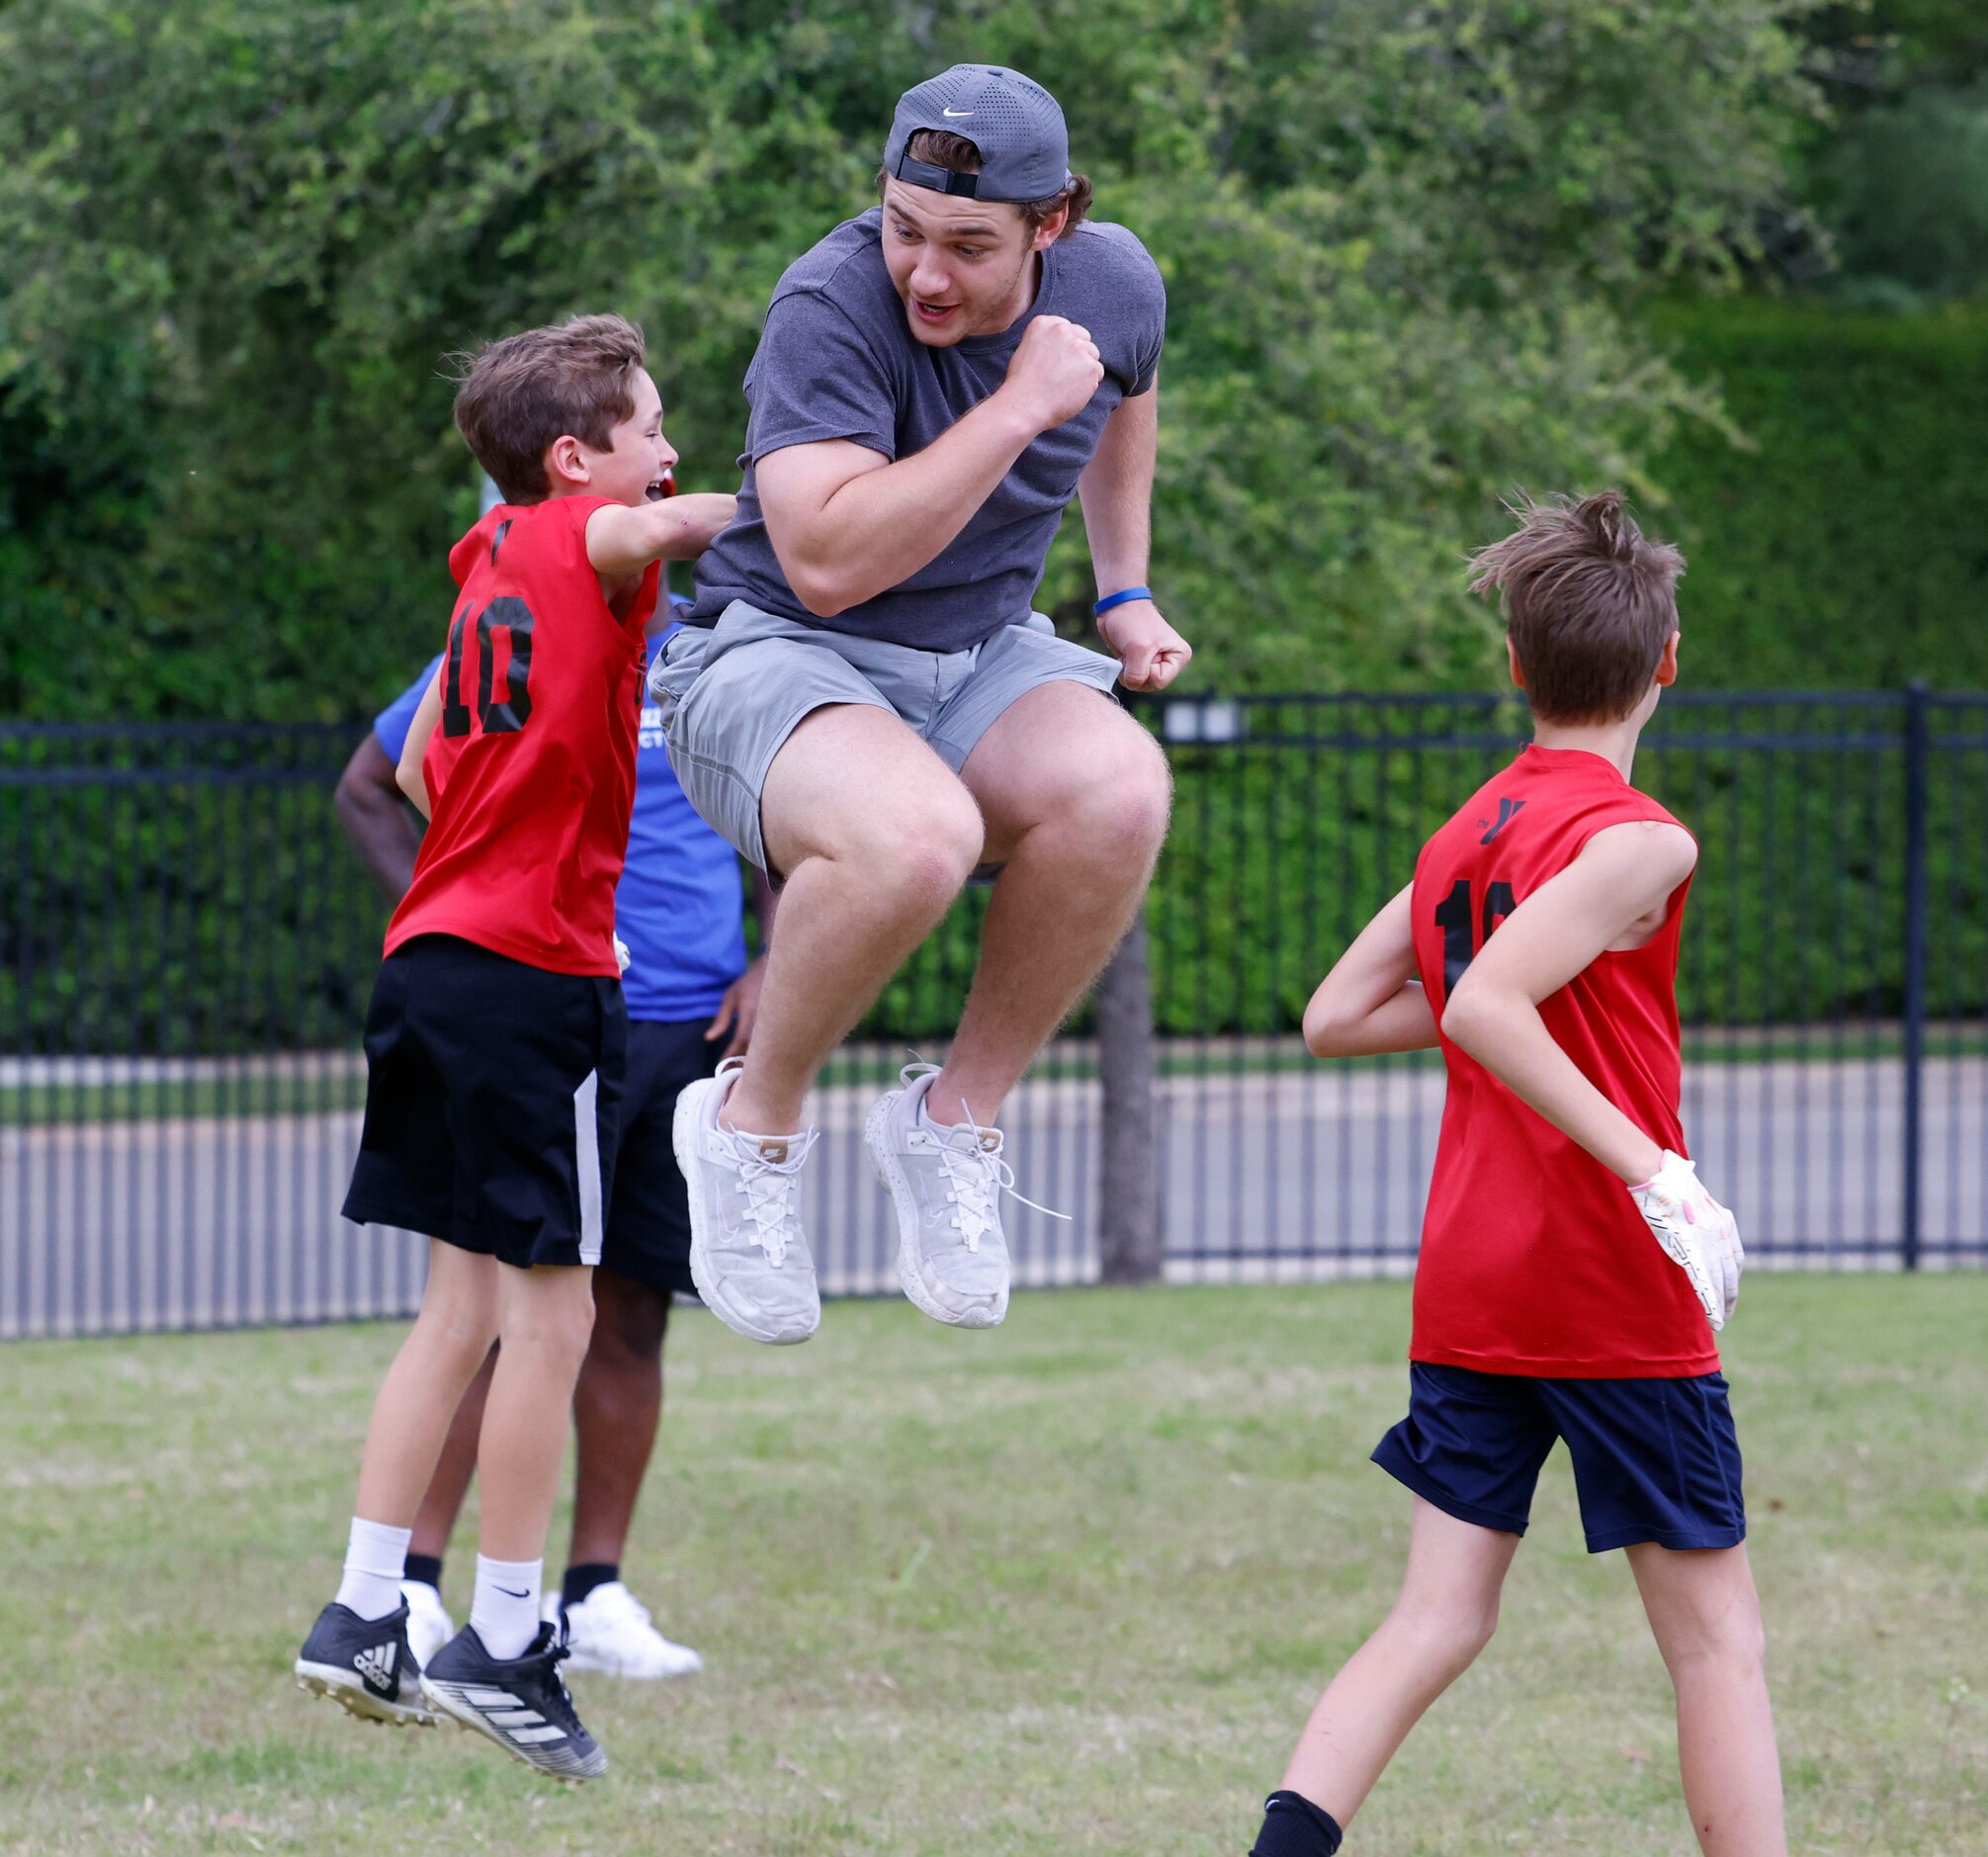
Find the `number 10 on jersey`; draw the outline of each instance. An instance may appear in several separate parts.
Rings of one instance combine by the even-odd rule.
[[[529,687],[534,617],[522,598],[506,594],[494,599],[472,619],[466,611],[457,613],[450,629],[443,684],[443,733],[452,739],[470,735],[472,713],[463,691],[465,634],[474,629],[477,644],[476,722],[484,734],[515,733],[523,729],[532,709]],[[505,672],[502,697],[498,695],[494,677],[499,634],[504,640]]]
[[[1481,912],[1481,932],[1472,935],[1480,921],[1470,880],[1457,880],[1433,912],[1433,921],[1443,932],[1445,997],[1451,994],[1476,953],[1489,938],[1500,921],[1515,911],[1515,896],[1509,882],[1492,881],[1485,884]]]

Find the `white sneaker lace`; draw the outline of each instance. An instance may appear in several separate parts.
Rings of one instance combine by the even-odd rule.
[[[788,1233],[795,1214],[793,1203],[802,1167],[820,1136],[814,1128],[786,1140],[786,1158],[773,1161],[763,1152],[763,1140],[721,1125],[721,1132],[730,1142],[738,1171],[737,1190],[747,1197],[746,1216],[752,1225],[751,1240],[765,1251],[770,1266],[781,1267],[788,1247]]]
[[[970,1253],[977,1254],[983,1234],[997,1229],[996,1195],[1003,1192],[1021,1203],[1048,1216],[1068,1221],[1072,1216],[1034,1201],[1017,1192],[1014,1172],[1001,1153],[1005,1141],[999,1130],[980,1125],[969,1105],[963,1105],[974,1140],[971,1148],[959,1147],[932,1128],[935,1146],[946,1173],[949,1202],[955,1206],[954,1221]],[[938,1066],[919,1063],[904,1068],[900,1079],[908,1086],[922,1076],[937,1074]],[[922,1105],[915,1113],[923,1117]]]

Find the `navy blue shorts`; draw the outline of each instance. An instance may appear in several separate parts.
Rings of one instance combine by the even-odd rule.
[[[1539,1470],[1557,1438],[1567,1440],[1588,1549],[1593,1553],[1649,1542],[1673,1549],[1726,1548],[1745,1540],[1741,1459],[1723,1374],[1668,1378],[1553,1378],[1493,1374],[1449,1366],[1415,1363],[1409,1415],[1383,1438],[1372,1459],[1407,1487],[1452,1517],[1481,1527],[1523,1536]]]
[[[617,1160],[606,1215],[602,1267],[659,1292],[692,1293],[688,1190],[673,1156],[671,1126],[676,1097],[688,1084],[713,1075],[726,1040],[706,1038],[708,1016],[689,1021],[629,1021],[626,1070],[620,1104]]]

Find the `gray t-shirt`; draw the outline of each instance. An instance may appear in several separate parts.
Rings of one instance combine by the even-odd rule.
[[[1055,533],[1113,408],[1152,387],[1164,340],[1165,290],[1157,268],[1135,235],[1114,223],[1087,223],[1044,252],[1040,288],[1031,310],[1006,331],[932,348],[915,340],[882,255],[880,208],[840,225],[788,269],[777,288],[745,386],[750,411],[737,515],[697,564],[693,625],[713,625],[734,598],[802,623],[934,651],[966,650],[1027,615]],[[1043,312],[1062,315],[1089,330],[1102,358],[1105,377],[1082,413],[1037,437],[946,550],[903,583],[828,620],[810,613],[787,585],[766,531],[756,491],[755,461],[788,446],[836,439],[857,442],[895,460],[924,449],[999,387],[1030,318]]]

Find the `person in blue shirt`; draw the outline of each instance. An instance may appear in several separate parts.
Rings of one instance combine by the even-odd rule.
[[[646,706],[640,726],[636,792],[627,864],[616,895],[616,930],[630,957],[623,983],[630,1026],[620,1141],[600,1266],[594,1272],[595,1323],[573,1399],[578,1455],[570,1559],[561,1593],[574,1669],[655,1680],[701,1669],[698,1653],[665,1637],[620,1578],[620,1561],[661,1416],[662,1346],[674,1294],[691,1291],[687,1191],[672,1155],[670,1121],[677,1093],[746,1047],[752,1027],[764,958],[746,960],[739,859],[692,808],[670,769],[656,711]],[[397,903],[411,876],[421,831],[393,779],[402,747],[439,657],[380,715],[349,760],[333,797],[338,816],[370,876],[389,903]],[[455,1633],[439,1593],[443,1553],[472,1479],[490,1363],[464,1397],[414,1530],[406,1566],[410,1647],[422,1662]],[[673,600],[650,626],[649,662],[681,622]],[[771,924],[772,896],[756,878],[755,899],[763,943]]]

